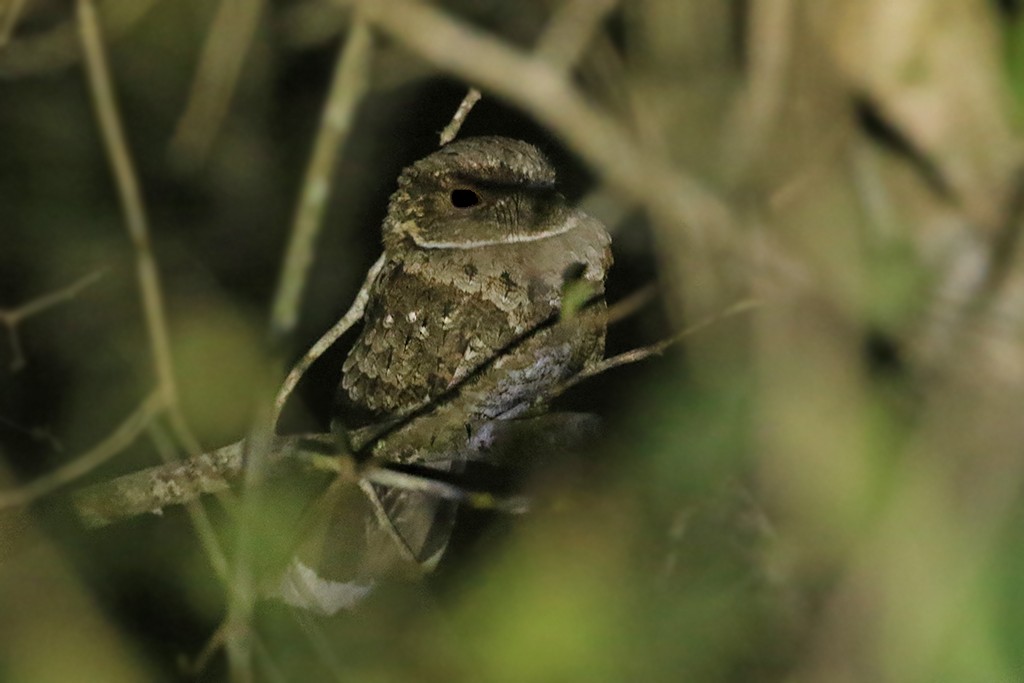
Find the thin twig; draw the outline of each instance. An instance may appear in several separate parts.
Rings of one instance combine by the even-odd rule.
[[[634,349],[605,359],[593,365],[554,387],[537,401],[546,402],[560,395],[583,381],[623,365],[635,363],[663,353],[673,345],[715,323],[755,308],[759,304],[756,300],[749,299],[739,302],[684,329],[673,336],[648,346]]]
[[[524,514],[530,510],[530,502],[527,497],[518,495],[508,496],[501,496],[490,492],[469,490],[461,486],[419,473],[410,473],[376,465],[370,465],[360,470],[360,475],[364,482],[409,491],[418,492],[461,503],[477,509],[498,511],[510,514]]]
[[[272,336],[279,337],[291,331],[297,323],[300,303],[313,255],[313,247],[321,228],[337,157],[349,134],[356,109],[367,92],[372,54],[372,34],[365,21],[357,18],[339,54],[330,90],[296,210],[289,243],[272,311],[271,324]]]
[[[182,440],[190,454],[197,455],[201,450],[188,428],[179,407],[177,387],[170,348],[170,341],[157,266],[151,247],[148,223],[134,165],[121,122],[96,10],[93,0],[77,0],[77,14],[87,75],[93,103],[116,184],[129,235],[135,251],[138,281],[158,384],[158,390],[163,393],[166,410],[177,437]]]
[[[23,434],[33,440],[39,442],[44,442],[55,452],[60,453],[65,450],[59,439],[49,431],[41,427],[36,426],[30,427],[25,427],[6,417],[0,416],[0,425],[1,425],[13,431]]]
[[[644,286],[608,307],[606,318],[609,326],[619,322],[633,315],[657,297],[660,288],[656,282]]]
[[[444,128],[440,134],[440,145],[443,146],[454,140],[457,136],[462,126],[472,109],[481,98],[482,94],[478,88],[471,87],[463,99],[448,125]]]
[[[338,322],[322,335],[295,365],[286,377],[275,398],[274,407],[274,420],[278,418],[287,400],[302,377],[312,364],[349,329],[362,318],[369,295],[370,288],[385,263],[383,254],[371,267],[364,282],[350,308]]]
[[[161,391],[154,391],[143,401],[123,423],[101,442],[91,449],[55,470],[19,488],[0,493],[0,509],[25,506],[84,476],[119,453],[134,441],[150,422],[164,408],[163,397]]]
[[[102,275],[104,271],[96,271],[82,277],[73,283],[63,288],[29,301],[15,308],[0,308],[0,323],[7,327],[12,347],[11,371],[15,371],[24,367],[26,361],[17,328],[24,320],[74,298],[83,290],[97,281]]]

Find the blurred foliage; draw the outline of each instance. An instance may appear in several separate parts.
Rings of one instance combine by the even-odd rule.
[[[434,576],[385,582],[357,611],[325,619],[266,602],[254,616],[254,656],[259,680],[454,681],[1012,681],[1024,676],[1024,421],[1024,266],[1021,259],[1024,14],[1018,2],[975,0],[622,0],[590,42],[572,81],[643,148],[685,170],[722,200],[735,224],[723,250],[627,201],[531,115],[485,93],[461,134],[505,134],[540,144],[559,167],[564,194],[589,201],[614,231],[616,262],[608,293],[614,301],[656,279],[664,292],[658,303],[609,331],[610,354],[649,343],[749,296],[759,304],[751,315],[719,321],[663,357],[592,379],[558,404],[602,414],[606,433],[586,458],[559,458],[514,474],[537,503],[522,519],[464,509],[453,546]],[[338,164],[297,330],[277,349],[266,338],[268,312],[335,57],[350,24],[350,7],[325,0],[236,3],[98,0],[123,120],[150,218],[185,417],[203,446],[219,446],[245,435],[281,355],[295,359],[345,310],[379,249],[378,225],[399,169],[432,150],[466,88],[456,74],[443,74],[395,39],[381,38],[370,84]],[[16,350],[0,336],[0,489],[7,490],[67,463],[109,434],[153,386],[154,376],[134,261],[80,60],[73,3],[0,0],[0,306],[6,311],[98,272],[97,283],[16,326],[27,364],[8,368]],[[187,670],[222,620],[229,593],[185,512],[176,509],[94,533],[83,530],[58,494],[26,510],[0,510],[0,681],[222,680],[231,676],[220,654],[195,677]],[[435,6],[518,50],[530,50],[561,1],[447,0]],[[326,428],[344,347],[318,361],[287,418],[291,429]],[[271,493],[256,527],[267,557],[286,553],[300,508],[319,491],[301,487]],[[78,485],[157,464],[162,445],[152,429]],[[181,131],[190,102],[226,93],[226,115],[196,119],[209,130]],[[232,555],[236,508],[209,501],[218,538]],[[253,33],[218,19],[222,11],[257,12]]]

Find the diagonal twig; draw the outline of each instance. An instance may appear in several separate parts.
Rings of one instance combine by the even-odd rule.
[[[18,326],[26,319],[72,299],[78,296],[81,291],[95,283],[102,275],[104,271],[96,271],[80,278],[68,286],[31,300],[14,308],[0,308],[0,323],[7,328],[12,350],[11,371],[22,369],[26,363],[25,355],[18,332]]]
[[[180,410],[177,387],[170,348],[170,340],[157,265],[152,252],[148,222],[134,164],[121,121],[94,0],[78,0],[76,5],[79,30],[91,97],[112,171],[130,239],[134,248],[138,281],[159,391],[163,393],[165,407],[174,432],[193,456],[201,451]]]
[[[538,399],[539,403],[547,402],[587,379],[621,366],[638,362],[661,354],[684,339],[722,320],[751,310],[758,306],[758,301],[751,299],[747,299],[736,303],[713,315],[707,317],[687,327],[671,337],[645,347],[636,348],[602,360],[554,387]]]
[[[322,335],[294,366],[286,377],[275,398],[274,405],[274,421],[278,418],[285,404],[304,374],[321,355],[357,322],[361,319],[368,301],[370,288],[386,262],[383,254],[371,267],[364,282],[350,308],[335,325]]]
[[[200,163],[206,156],[228,112],[264,8],[263,0],[221,0],[203,46],[196,77],[193,82],[186,108],[179,121],[173,138],[170,144],[172,156],[188,165]]]

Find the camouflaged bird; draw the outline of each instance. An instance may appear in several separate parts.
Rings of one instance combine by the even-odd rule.
[[[380,422],[424,412],[437,424],[462,430],[493,419],[512,419],[537,408],[535,399],[603,356],[605,336],[604,280],[612,261],[609,236],[601,223],[571,205],[557,192],[555,168],[535,146],[505,137],[478,137],[454,142],[403,170],[383,223],[384,265],[370,288],[363,328],[344,362],[338,408],[344,418],[355,408]],[[430,569],[446,547],[454,519],[455,505],[424,493],[366,485],[375,514],[369,518],[357,573],[364,583],[345,583],[358,594],[375,576],[402,560]],[[416,463],[451,473],[461,470],[464,455],[434,448],[435,435],[425,438],[421,429],[408,449],[384,454],[391,461]],[[578,291],[582,283],[588,303],[579,310],[562,311],[567,292]]]
[[[469,418],[513,418],[542,391],[572,375],[603,355],[605,331],[602,302],[590,306],[577,324],[538,332],[518,346],[513,343],[559,314],[566,285],[579,278],[592,285],[592,294],[600,300],[611,257],[609,236],[599,222],[567,204],[556,189],[554,168],[535,146],[516,140],[494,136],[457,141],[403,170],[383,224],[385,265],[371,288],[363,330],[344,363],[342,387],[350,402],[382,418],[403,414],[433,402],[489,362],[487,370],[461,388],[455,400]]]

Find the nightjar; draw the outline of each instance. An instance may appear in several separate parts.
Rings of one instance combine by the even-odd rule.
[[[605,336],[604,280],[612,261],[609,236],[600,222],[567,203],[557,190],[555,168],[535,146],[505,137],[478,137],[454,142],[402,170],[383,223],[384,263],[369,292],[363,327],[345,360],[339,394],[339,412],[347,425],[354,408],[378,422],[426,412],[441,423],[462,425],[514,418],[536,409],[535,398],[603,356]],[[448,542],[457,506],[423,493],[366,484],[364,489],[376,514],[368,516],[354,582],[346,583],[356,594],[399,560],[428,568],[436,564]],[[390,458],[457,473],[466,459],[450,452],[424,457],[424,446]],[[583,285],[587,303],[573,311],[562,310],[568,292]],[[352,534],[351,519],[335,526],[342,533]]]

